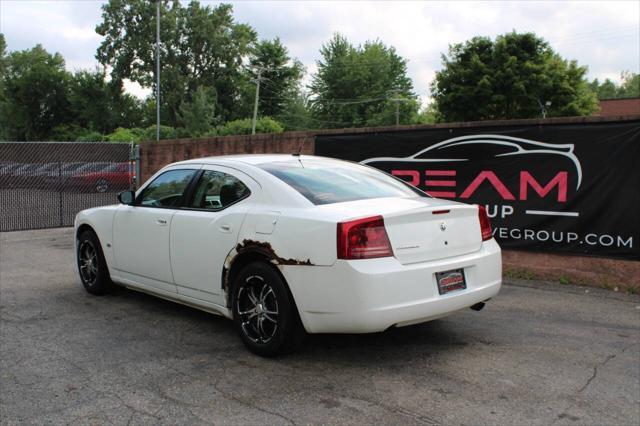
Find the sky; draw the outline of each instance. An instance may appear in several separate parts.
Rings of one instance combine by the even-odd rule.
[[[261,40],[280,37],[292,56],[301,60],[307,69],[306,82],[315,70],[321,46],[338,31],[355,45],[377,39],[396,48],[397,52],[408,60],[408,72],[413,81],[415,91],[426,104],[429,100],[429,84],[441,66],[441,54],[446,52],[450,44],[459,43],[477,35],[493,37],[510,31],[533,32],[547,40],[563,58],[577,60],[580,65],[588,65],[588,78],[620,80],[621,70],[640,72],[640,1],[476,1],[269,1],[233,1],[235,21],[249,24],[256,29]],[[0,0],[0,32],[4,33],[9,51],[27,49],[40,42],[48,51],[62,53],[69,70],[90,69],[98,66],[94,56],[101,39],[94,29],[101,19],[101,0]],[[139,97],[149,92],[129,83],[127,90]],[[200,1],[215,6],[219,1]]]

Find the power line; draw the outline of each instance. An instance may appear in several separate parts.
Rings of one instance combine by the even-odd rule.
[[[640,30],[640,25],[635,24],[633,25],[629,25],[617,27],[611,27],[607,29],[603,29],[597,30],[581,33],[577,33],[562,37],[556,38],[552,38],[547,41],[551,42],[558,43],[577,39],[590,38],[609,35],[609,34],[622,32],[632,31],[636,31]]]

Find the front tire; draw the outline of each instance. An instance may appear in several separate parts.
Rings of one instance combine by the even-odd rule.
[[[244,344],[250,351],[260,356],[271,357],[296,350],[304,340],[305,332],[300,320],[295,304],[282,277],[269,265],[263,262],[253,262],[242,269],[235,280],[233,288],[233,313],[234,325]]]
[[[90,230],[86,230],[81,233],[77,243],[77,264],[81,281],[86,291],[94,295],[103,295],[109,293],[113,288],[113,284],[110,278],[106,262],[98,238],[94,232]]]

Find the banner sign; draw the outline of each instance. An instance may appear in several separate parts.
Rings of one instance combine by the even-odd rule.
[[[619,122],[572,124],[553,124],[537,126],[432,129],[361,134],[318,135],[316,139],[316,155],[345,159],[376,167],[418,187],[434,197],[485,205],[492,222],[494,235],[503,248],[567,253],[640,260],[640,120]]]

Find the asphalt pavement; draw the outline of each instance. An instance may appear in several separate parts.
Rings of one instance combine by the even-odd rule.
[[[84,292],[75,274],[72,229],[0,233],[0,423],[5,424],[293,424],[451,424],[640,425],[640,296],[603,290],[530,281],[507,282],[501,293],[479,312],[469,310],[432,322],[371,335],[312,335],[298,353],[275,359],[258,358],[247,351],[226,319],[130,290],[120,290],[113,295],[98,298]]]

